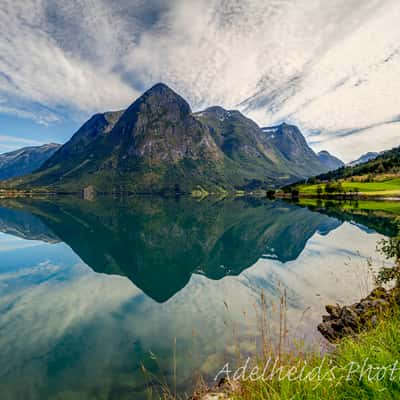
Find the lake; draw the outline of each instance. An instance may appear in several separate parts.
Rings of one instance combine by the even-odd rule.
[[[277,337],[283,321],[278,311],[280,299],[285,296],[285,324],[291,341],[301,341],[310,346],[326,346],[317,330],[325,305],[331,303],[351,303],[366,295],[372,287],[372,270],[385,264],[384,258],[376,249],[377,242],[391,233],[387,223],[365,215],[317,211],[284,202],[259,199],[212,199],[137,197],[122,200],[103,198],[92,201],[64,197],[50,200],[18,199],[0,201],[0,399],[145,399],[150,381],[159,380],[180,393],[190,390],[199,375],[210,381],[225,363],[237,361],[238,353],[251,354],[259,344],[259,308],[263,292],[268,306],[268,324],[272,341]]]

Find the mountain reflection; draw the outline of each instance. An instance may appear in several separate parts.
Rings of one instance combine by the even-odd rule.
[[[17,200],[2,202],[7,208],[0,208],[0,230],[28,239],[37,239],[53,242],[58,239],[69,245],[80,258],[96,272],[126,276],[147,295],[159,302],[166,301],[185,286],[193,273],[201,273],[211,279],[220,279],[227,275],[237,275],[261,258],[274,258],[284,262],[296,259],[304,248],[308,239],[316,232],[325,234],[342,224],[336,219],[282,202],[250,199],[236,199],[219,201],[215,199],[197,200],[190,198],[164,199],[153,197],[136,197],[121,201],[104,198],[91,202],[78,199],[66,198],[51,200]]]
[[[371,265],[383,265],[384,257],[375,251],[377,241],[384,237],[365,228],[382,225],[368,215],[357,221],[335,209],[330,216],[285,202],[248,199],[206,200],[198,201],[191,198],[169,199],[137,197],[121,201],[103,198],[90,202],[74,198],[63,197],[49,200],[20,199],[0,201],[0,392],[5,399],[128,399],[143,400],[149,398],[147,375],[143,375],[143,367],[158,380],[177,387],[178,393],[190,392],[199,374],[209,382],[227,361],[234,363],[238,356],[238,343],[243,354],[256,351],[259,328],[260,292],[264,293],[268,305],[268,328],[272,339],[279,338],[281,316],[277,307],[284,289],[287,298],[287,334],[295,343],[304,342],[314,346],[321,338],[316,328],[326,304],[351,304],[367,293]],[[345,216],[350,222],[341,223]]]

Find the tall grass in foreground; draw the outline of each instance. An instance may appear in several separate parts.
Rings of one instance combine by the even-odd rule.
[[[375,327],[360,334],[356,337],[344,338],[332,352],[324,354],[314,352],[303,351],[299,348],[288,352],[282,352],[279,345],[273,349],[264,347],[260,356],[248,365],[244,373],[240,373],[238,378],[232,386],[236,388],[233,393],[229,392],[220,399],[241,400],[376,400],[400,399],[400,310],[395,310],[391,316],[379,320]],[[179,400],[191,398],[187,395],[178,396],[165,382],[159,382],[159,388],[149,393],[148,399]],[[197,387],[199,393],[206,390],[207,386],[204,382],[199,381]],[[230,376],[232,380],[234,370]],[[201,399],[200,395],[194,399]]]
[[[253,380],[250,373],[241,380],[241,389],[230,398],[237,400],[322,400],[357,400],[371,399],[378,400],[400,399],[400,309],[397,307],[387,315],[382,315],[374,328],[367,329],[356,337],[347,337],[340,342],[333,352],[324,355],[305,353],[287,353],[282,358],[279,354],[277,367],[283,367],[283,374],[276,373],[269,367],[262,375]],[[380,242],[378,246],[381,252],[389,258],[395,258],[394,267],[382,269],[377,277],[377,284],[393,281],[399,288],[400,284],[400,235]],[[259,367],[264,368],[266,356]]]
[[[271,377],[266,374],[266,379],[251,380],[250,378],[241,381],[241,391],[231,397],[236,400],[264,400],[298,400],[302,399],[311,400],[374,399],[378,400],[395,399],[400,399],[400,313],[397,311],[392,318],[380,321],[376,327],[369,331],[361,334],[356,338],[348,338],[343,340],[333,353],[324,356],[314,355],[292,356],[288,355],[280,361],[286,372],[292,367],[299,366],[304,369],[300,378],[300,373],[292,374],[291,378],[281,379],[277,376]]]

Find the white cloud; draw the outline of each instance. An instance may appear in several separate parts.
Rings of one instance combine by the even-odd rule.
[[[126,106],[144,89],[161,80],[169,84],[187,98],[195,110],[213,104],[220,104],[228,108],[239,107],[263,124],[271,124],[283,119],[288,119],[309,130],[318,130],[334,138],[336,133],[386,121],[395,115],[400,93],[397,76],[399,71],[400,7],[397,0],[333,0],[325,3],[320,0],[271,0],[267,2],[256,0],[229,1],[225,0],[140,0],[115,2],[106,0],[68,2],[44,0],[7,0],[0,5],[0,23],[3,27],[0,39],[0,94],[7,99],[18,99],[24,107],[3,103],[3,112],[30,114],[26,106],[30,102],[55,110],[65,107],[69,112],[80,111],[86,114]],[[344,157],[351,157],[346,140],[327,141],[328,150],[334,150]],[[368,142],[370,151],[388,141],[381,136],[378,143]],[[42,123],[53,122],[41,116]],[[352,148],[354,155],[358,155],[358,148]]]
[[[3,26],[0,43],[0,91],[7,94],[51,106],[70,106],[90,112],[123,106],[138,94],[106,65],[92,63],[60,47],[54,38],[50,36],[46,30],[48,23],[46,13],[46,2],[37,0],[27,1],[7,1],[0,5],[0,25]],[[79,43],[81,31],[67,34],[73,40]]]
[[[60,120],[60,117],[54,113],[48,112],[42,113],[44,112],[35,111],[37,112],[25,110],[22,108],[18,108],[14,107],[4,106],[0,104],[0,113],[10,114],[23,118],[30,119],[42,125],[47,126],[51,124]]]
[[[396,22],[400,17],[399,2],[387,1],[382,4],[342,38],[330,46],[321,57],[313,61],[310,67],[301,78],[299,85],[292,90],[287,97],[281,96],[274,105],[274,109],[257,110],[258,118],[266,117],[275,120],[288,119],[306,128],[323,132],[319,139],[319,149],[324,142],[328,149],[335,152],[346,160],[352,159],[365,150],[377,150],[394,146],[400,144],[400,131],[398,125],[387,126],[386,122],[398,119],[400,99],[400,83],[398,77],[400,70],[400,25]],[[353,135],[342,136],[342,132],[355,131]],[[374,129],[357,130],[374,125]]]
[[[36,140],[28,138],[9,135],[0,134],[0,153],[16,150],[22,147],[33,146],[38,146],[42,144],[43,144],[43,142]]]
[[[14,143],[32,145],[36,145],[41,144],[41,142],[33,139],[26,138],[0,134],[0,141],[5,141]]]
[[[334,154],[339,154],[345,163],[356,159],[355,155],[362,154],[372,150],[379,152],[400,145],[400,122],[388,123],[380,124],[354,132],[350,134],[339,135],[333,135],[329,132],[319,135],[316,139],[316,143],[311,142],[312,147],[317,151],[329,148]]]

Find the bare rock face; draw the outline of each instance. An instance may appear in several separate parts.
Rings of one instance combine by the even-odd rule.
[[[316,154],[310,149],[301,133],[296,127],[284,124],[273,129],[274,134],[270,134],[236,110],[225,110],[221,107],[212,107],[202,112],[193,113],[188,103],[165,84],[159,83],[148,90],[125,110],[95,114],[51,157],[34,173],[19,180],[8,182],[9,187],[20,189],[38,187],[50,189],[55,192],[77,193],[92,185],[101,193],[189,193],[200,188],[211,192],[276,188],[325,171]]]
[[[151,88],[129,106],[126,110],[97,114],[87,121],[61,149],[43,165],[39,172],[31,176],[20,185],[33,186],[45,186],[55,188],[61,191],[80,191],[91,185],[101,192],[122,192],[159,193],[179,186],[179,190],[187,192],[201,184],[211,183],[214,187],[229,185],[222,171],[224,155],[211,136],[210,129],[195,118],[187,102],[167,86],[160,83]]]
[[[177,162],[187,158],[194,160],[203,158],[216,161],[222,159],[222,154],[205,127],[193,116],[189,105],[186,101],[167,86],[160,83],[150,89],[126,110],[114,128],[109,139],[118,146],[118,151],[120,159],[136,157],[143,158],[152,165],[164,162]]]
[[[327,172],[330,169],[323,163],[322,163],[317,154],[310,148],[305,139],[305,138],[297,126],[296,126],[283,123],[277,126],[262,128],[266,138],[269,142],[279,149],[285,159],[295,164],[298,170],[303,172],[306,176],[315,171]]]
[[[345,336],[353,336],[365,329],[372,327],[377,323],[378,319],[390,314],[392,309],[395,304],[400,304],[400,289],[398,288],[387,290],[382,287],[378,287],[371,292],[368,296],[359,302],[349,306],[327,305],[326,310],[328,314],[322,317],[323,322],[318,325],[319,332],[328,340],[333,343],[338,341]]]

